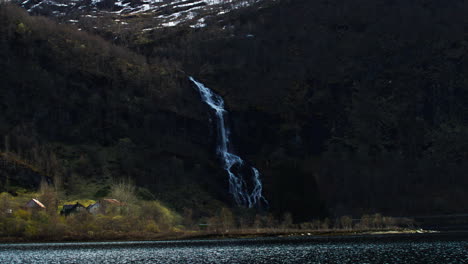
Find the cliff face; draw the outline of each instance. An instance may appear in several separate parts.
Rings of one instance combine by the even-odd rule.
[[[280,210],[291,210],[298,216],[305,216],[304,208],[313,208],[311,215],[320,213],[319,196],[331,213],[341,214],[377,211],[399,215],[458,212],[467,205],[460,202],[467,197],[461,186],[466,184],[466,145],[462,140],[467,130],[465,101],[467,93],[465,78],[468,61],[464,28],[466,21],[463,11],[468,9],[468,4],[433,1],[422,3],[398,1],[362,1],[356,3],[345,2],[284,1],[257,9],[252,8],[233,13],[221,20],[207,21],[208,27],[194,32],[183,28],[168,32],[162,37],[155,33],[146,35],[150,42],[132,47],[149,56],[159,56],[167,52],[184,63],[184,69],[194,75],[223,96],[232,114],[233,140],[237,145],[238,151],[248,157],[264,174],[267,195]]]
[[[211,109],[202,102],[198,93],[187,77],[192,75],[222,96],[225,100],[234,151],[260,170],[264,184],[264,194],[275,213],[292,212],[299,221],[323,215],[359,214],[374,212],[398,215],[459,212],[467,209],[466,198],[467,147],[465,140],[468,130],[466,101],[467,49],[464,30],[466,3],[393,1],[323,2],[297,0],[272,2],[233,11],[222,17],[206,18],[206,26],[198,28],[184,26],[146,30],[106,30],[78,25],[126,48],[113,46],[108,41],[47,22],[48,27],[40,27],[25,15],[14,17],[3,9],[2,18],[1,66],[6,78],[2,87],[2,136],[20,128],[37,144],[46,145],[63,160],[66,179],[88,179],[104,186],[117,177],[131,177],[158,196],[180,207],[201,203],[208,208],[213,198],[233,205],[228,191],[227,176],[216,154],[216,128]],[[17,139],[14,146],[25,153],[30,139]],[[126,17],[126,23],[141,22],[145,16]]]
[[[40,186],[41,181],[52,183],[52,179],[47,175],[23,161],[16,159],[12,156],[1,152],[0,157],[0,185],[2,189],[8,188],[11,186],[20,186],[26,188],[36,188]]]

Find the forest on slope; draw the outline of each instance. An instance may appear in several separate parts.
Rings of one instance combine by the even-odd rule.
[[[20,12],[1,8],[1,68],[6,78],[2,85],[2,134],[6,139],[3,148],[45,168],[52,162],[34,158],[30,146],[38,145],[36,152],[53,153],[61,165],[59,171],[70,192],[78,185],[93,184],[94,196],[113,177],[129,177],[158,197],[180,209],[187,206],[215,208],[220,201],[233,205],[227,192],[227,177],[215,155],[216,129],[210,119],[210,110],[200,102],[199,96],[187,80],[185,73],[192,75],[224,97],[230,114],[233,141],[237,152],[260,169],[265,184],[264,193],[276,214],[293,213],[295,219],[304,220],[316,217],[379,212],[394,215],[405,215],[459,213],[467,210],[468,161],[467,80],[468,68],[466,18],[467,4],[462,2],[428,1],[328,1],[282,0],[259,8],[255,6],[234,11],[220,19],[214,16],[205,28],[174,27],[145,32],[88,30],[102,35],[103,39]]]
[[[145,58],[124,48],[117,47],[96,36],[81,32],[76,28],[57,24],[43,17],[32,17],[19,8],[5,4],[0,10],[0,32],[1,36],[0,67],[2,71],[1,102],[2,113],[1,117],[2,151],[6,164],[25,163],[31,168],[31,173],[13,174],[3,168],[1,181],[2,189],[14,192],[15,187],[38,187],[40,180],[37,173],[62,185],[67,195],[99,198],[108,195],[110,184],[119,179],[131,178],[143,187],[142,195],[150,198],[168,196],[179,189],[193,184],[186,206],[202,207],[216,202],[212,195],[217,195],[216,179],[206,179],[205,174],[220,175],[224,172],[214,163],[212,149],[215,141],[207,137],[211,130],[204,117],[208,116],[194,89],[188,85],[188,79],[176,71],[173,63],[168,61],[148,64]]]

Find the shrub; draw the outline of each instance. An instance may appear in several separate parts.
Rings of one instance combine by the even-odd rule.
[[[39,234],[39,230],[37,224],[32,221],[28,221],[24,229],[24,235],[27,237],[34,237],[38,235]]]
[[[161,230],[167,231],[180,222],[181,219],[179,215],[164,206],[158,201],[145,201],[141,203],[140,212],[140,217],[145,218],[149,220],[153,220],[157,223]]]
[[[157,233],[160,232],[160,229],[157,223],[153,220],[148,220],[146,223],[144,230],[147,232]]]
[[[133,182],[129,180],[121,180],[121,181],[111,186],[111,191],[110,193],[111,197],[120,201],[127,204],[135,203],[137,200],[136,192],[136,188]]]
[[[321,224],[320,228],[324,230],[328,230],[329,229],[331,224],[329,219],[327,218],[325,218],[321,223]]]
[[[13,218],[24,220],[30,220],[31,216],[31,212],[23,209],[19,209],[15,211],[13,215],[15,217]]]
[[[285,213],[283,216],[282,222],[281,225],[282,228],[291,228],[293,224],[293,220],[292,215],[291,213]]]
[[[340,226],[342,229],[346,229],[347,230],[352,229],[353,225],[352,222],[352,218],[349,216],[342,216],[341,218],[340,216],[339,222]]]

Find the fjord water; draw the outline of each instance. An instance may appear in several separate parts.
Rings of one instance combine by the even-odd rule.
[[[240,263],[387,263],[468,263],[468,237],[459,235],[398,235],[400,236],[346,237],[323,238],[317,237],[247,239],[209,240],[174,241],[170,242],[122,242],[20,244],[0,245],[0,263],[85,263],[143,263],[154,264],[189,263]]]

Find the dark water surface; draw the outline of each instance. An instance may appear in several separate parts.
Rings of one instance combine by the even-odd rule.
[[[249,239],[199,240],[156,242],[115,242],[81,243],[0,244],[0,263],[140,263],[155,263],[159,264],[182,263],[227,263],[231,264],[240,263],[458,263],[468,263],[468,233],[455,233],[412,235],[322,237],[271,238]]]

